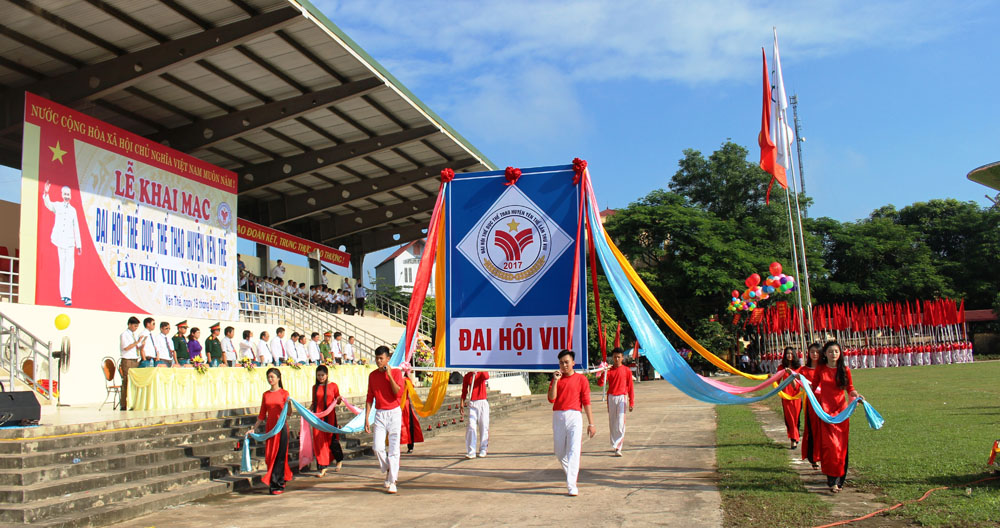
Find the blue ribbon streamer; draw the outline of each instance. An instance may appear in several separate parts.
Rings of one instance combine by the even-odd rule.
[[[784,380],[776,388],[764,395],[755,397],[744,397],[731,394],[705,383],[698,376],[676,351],[657,326],[645,309],[621,267],[618,263],[601,233],[595,233],[592,238],[607,279],[624,314],[642,344],[646,357],[661,376],[687,395],[707,403],[727,405],[753,403],[774,395],[794,381],[791,377]],[[595,214],[593,207],[588,204],[587,212],[593,229],[601,225]]]
[[[364,418],[363,413],[358,414],[343,427],[336,427],[317,417],[305,406],[290,397],[282,410],[277,423],[270,431],[263,433],[249,433],[243,443],[241,461],[241,472],[247,473],[252,471],[251,464],[250,439],[262,443],[284,429],[287,419],[289,407],[293,407],[312,427],[328,433],[341,434],[357,433],[364,430]],[[374,407],[368,415],[368,424],[374,423]]]
[[[644,307],[624,271],[612,252],[604,235],[603,227],[596,215],[592,201],[588,201],[587,213],[590,221],[592,238],[607,279],[626,318],[637,335],[647,359],[661,376],[687,395],[704,402],[722,405],[745,404],[760,401],[776,394],[794,381],[796,377],[788,377],[776,388],[761,396],[745,397],[731,394],[704,382],[677,352],[658,327]],[[862,401],[870,427],[878,429],[885,423],[879,413],[865,401],[856,399],[843,411],[833,418],[826,413],[815,398],[807,381],[799,377],[805,386],[810,403],[820,418],[826,423],[839,423],[849,418],[856,408],[858,401]]]

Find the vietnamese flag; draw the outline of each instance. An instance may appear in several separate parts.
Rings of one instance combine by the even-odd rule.
[[[771,88],[767,66],[766,53],[762,47],[763,65],[763,90],[761,130],[758,137],[758,142],[761,149],[760,160],[761,169],[772,175],[766,194],[765,202],[769,205],[769,196],[775,180],[783,187],[787,189],[787,183],[784,166],[777,164],[777,146],[771,138],[770,126],[771,122]]]

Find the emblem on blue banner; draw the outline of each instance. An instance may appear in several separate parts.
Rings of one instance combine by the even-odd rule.
[[[528,197],[515,186],[509,186],[466,235],[458,245],[458,249],[511,304],[516,305],[546,273],[554,262],[573,243],[568,234]]]

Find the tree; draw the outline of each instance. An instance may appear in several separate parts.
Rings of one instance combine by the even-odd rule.
[[[751,274],[765,272],[772,261],[784,261],[789,274],[796,274],[788,264],[790,251],[785,193],[773,193],[771,205],[764,205],[764,193],[769,176],[747,160],[748,150],[728,142],[707,159],[698,151],[686,150],[669,185],[670,190],[655,190],[613,215],[605,226],[618,246],[636,267],[640,276],[671,316],[696,339],[721,355],[727,347],[719,336],[720,323],[707,324],[711,317],[722,320],[730,290],[743,288],[743,280]],[[806,238],[810,253],[810,275],[816,277],[826,273],[822,257],[822,239],[807,231]],[[680,347],[680,340],[668,333],[673,343]],[[809,204],[808,197],[801,196],[799,201]]]

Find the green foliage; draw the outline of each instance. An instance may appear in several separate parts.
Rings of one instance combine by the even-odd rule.
[[[695,150],[686,150],[666,189],[657,189],[615,213],[604,226],[664,308],[686,331],[720,356],[735,342],[735,329],[729,323],[733,315],[725,311],[731,290],[744,290],[743,280],[752,273],[765,274],[771,261],[786,263],[786,273],[796,275],[792,262],[788,231],[788,209],[784,190],[775,186],[768,206],[763,202],[769,175],[747,160],[747,149],[727,142],[707,158]],[[984,209],[974,203],[947,199],[916,203],[899,210],[889,204],[872,212],[871,216],[858,222],[841,222],[828,218],[803,218],[812,301],[819,304],[848,302],[859,303],[928,299],[942,296],[967,298],[967,309],[993,307],[1000,312],[1000,275],[995,268],[1000,259],[1000,208]],[[812,202],[806,195],[798,197],[803,210]],[[796,305],[796,294],[781,297]],[[722,324],[705,324],[714,315]],[[667,332],[676,347],[683,343]]]
[[[1000,286],[1000,275],[995,272],[995,265],[1000,257],[1000,212],[995,208],[985,209],[972,202],[944,199],[916,203],[897,211],[892,205],[880,207],[866,219],[856,222],[841,223],[828,218],[822,218],[808,223],[807,229],[823,239],[823,251],[830,268],[829,275],[813,279],[813,296],[828,302],[878,302],[947,296],[966,299],[968,307],[979,308],[990,307]]]
[[[548,390],[550,375],[549,373],[543,373],[533,372],[529,374],[529,388],[532,394],[546,394]]]
[[[814,526],[831,508],[817,496],[805,490],[797,473],[790,468],[787,447],[775,444],[767,437],[748,406],[736,405],[732,406],[717,406],[716,455],[720,477],[719,488],[722,499],[724,527],[742,527]]]
[[[743,288],[743,280],[751,274],[765,272],[772,261],[790,262],[790,248],[787,227],[787,204],[784,192],[773,192],[770,206],[764,204],[764,195],[769,176],[747,160],[747,149],[727,142],[707,159],[698,151],[686,150],[668,190],[655,190],[612,216],[605,227],[624,254],[628,256],[642,279],[671,316],[690,334],[718,354],[723,353],[735,339],[726,333],[727,325],[707,322],[714,315],[719,321],[732,320],[725,310],[729,291]],[[807,245],[811,252],[810,272],[825,275],[821,238],[807,232]],[[806,207],[810,200],[802,195],[799,202]],[[676,347],[683,346],[679,340],[672,340]]]

